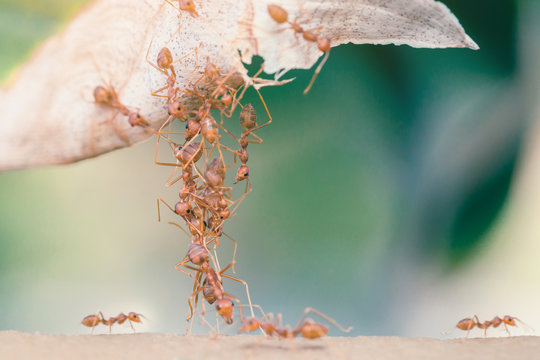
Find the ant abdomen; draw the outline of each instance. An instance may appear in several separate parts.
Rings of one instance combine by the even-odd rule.
[[[267,6],[267,9],[269,13],[273,20],[280,24],[285,23],[288,19],[288,14],[286,10],[281,7],[277,5],[275,5],[271,4]]]
[[[164,47],[159,52],[157,58],[157,64],[160,68],[165,69],[166,69],[170,68],[173,62],[173,57],[171,52],[168,48]]]
[[[251,104],[247,104],[242,110],[240,113],[240,122],[241,126],[245,128],[247,130],[249,130],[255,127],[256,125],[257,116],[254,108]]]
[[[459,321],[456,325],[459,329],[466,331],[471,330],[476,324],[476,322],[471,318],[467,318]]]
[[[299,332],[302,336],[303,337],[309,339],[316,339],[322,337],[326,335],[329,329],[325,326],[321,324],[310,321],[306,321],[302,326],[299,331]]]
[[[198,243],[194,242],[190,244],[190,246],[187,253],[190,260],[193,264],[198,265],[202,265],[203,263],[207,263],[209,260],[209,254],[207,249],[202,245]]]
[[[112,93],[108,90],[101,86],[97,86],[94,90],[94,96],[95,102],[101,104],[108,105],[112,104],[114,98]]]

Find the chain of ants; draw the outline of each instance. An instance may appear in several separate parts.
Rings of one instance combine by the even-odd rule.
[[[176,80],[174,64],[190,54],[174,62],[172,52],[165,46],[158,53],[156,64],[151,63],[146,53],[147,62],[167,77],[167,85],[151,94],[166,97],[169,119],[155,133],[158,137],[155,159],[155,164],[180,168],[181,175],[172,181],[175,171],[167,181],[167,188],[182,180],[182,186],[179,192],[179,201],[172,207],[164,199],[158,198],[158,221],[160,217],[159,203],[165,205],[169,210],[183,219],[189,231],[176,222],[168,222],[183,230],[191,239],[187,253],[175,268],[194,279],[193,291],[188,300],[189,310],[186,333],[190,333],[200,294],[208,304],[215,304],[216,311],[228,325],[233,323],[234,300],[239,303],[238,299],[224,291],[222,277],[242,283],[245,288],[252,317],[244,317],[242,311],[243,305],[239,305],[240,315],[243,320],[239,333],[252,332],[260,328],[267,336],[290,339],[299,336],[310,339],[319,338],[327,334],[329,328],[306,317],[313,312],[342,331],[349,332],[352,328],[344,328],[331,318],[312,308],[306,308],[293,329],[283,326],[281,315],[265,314],[260,306],[252,304],[247,283],[224,273],[230,269],[235,273],[234,267],[237,244],[235,240],[223,232],[225,221],[235,215],[238,207],[252,188],[249,180],[248,153],[248,144],[264,142],[254,132],[270,124],[273,120],[261,94],[257,91],[270,120],[261,125],[257,125],[257,115],[253,106],[249,104],[242,106],[240,102],[249,85],[245,83],[236,89],[226,84],[233,72],[223,75],[215,64],[207,58],[203,74],[193,83],[189,80],[186,89],[175,88]],[[281,31],[292,30],[295,36],[301,35],[305,41],[316,43],[319,50],[325,54],[304,93],[309,91],[328,58],[331,46],[329,38],[318,36],[322,27],[305,29],[301,26],[311,21],[308,13],[305,21],[289,21],[288,11],[277,5],[267,5],[268,14],[278,25],[287,24]],[[137,111],[133,111],[121,103],[113,87],[98,86],[94,91],[94,98],[96,103],[113,108],[126,117],[130,125],[147,128],[151,125]],[[455,327],[468,333],[475,327],[483,329],[485,336],[489,327],[497,328],[502,324],[509,335],[508,326],[517,326],[518,319],[508,315],[480,322],[476,315],[458,322]],[[107,319],[100,313],[83,318],[82,324],[93,328],[101,323],[111,328],[114,323],[123,324],[127,319],[134,331],[132,322],[141,322],[141,314],[132,312]],[[211,110],[218,110],[223,117],[231,118],[237,106],[242,107],[239,117],[243,131],[238,138],[212,117]],[[220,270],[216,249],[223,234],[234,243],[233,262]],[[234,185],[245,180],[244,194],[238,199],[233,201],[231,193],[232,188],[223,185],[228,168],[236,166],[238,157],[241,163],[236,172]],[[176,160],[175,164],[158,161],[159,144],[162,139],[168,143]],[[197,111],[187,112],[180,100],[181,95],[199,98],[201,104]],[[179,13],[186,12],[195,17],[199,16],[193,0],[179,0]],[[232,137],[239,144],[239,150],[234,150],[221,143],[220,129]],[[163,131],[175,119],[186,122],[185,132]],[[232,165],[226,166],[223,154],[224,150],[233,154],[234,161]],[[171,135],[184,135],[183,144],[176,143],[171,140]],[[213,92],[205,95],[199,88],[199,83],[204,88],[214,88]],[[204,154],[204,170],[198,169],[197,164]],[[260,310],[261,318],[254,317],[253,308]],[[201,318],[206,324],[213,328],[204,318],[204,300]],[[167,89],[167,96],[158,94]],[[256,80],[262,69],[251,79]],[[208,249],[213,244],[213,256]],[[216,151],[216,157],[208,162]]]
[[[240,101],[251,84],[245,83],[236,88],[229,86],[228,82],[234,73],[223,74],[208,57],[203,74],[196,81],[192,76],[185,89],[175,88],[177,74],[173,65],[191,54],[175,61],[171,52],[166,46],[159,51],[155,64],[148,60],[151,43],[146,54],[147,63],[167,77],[166,86],[151,94],[166,98],[169,118],[154,134],[158,137],[155,159],[157,165],[175,167],[165,186],[170,187],[181,181],[179,201],[172,207],[162,198],[157,199],[159,221],[161,219],[160,203],[183,220],[188,230],[176,222],[169,222],[184,231],[191,239],[187,253],[175,268],[194,279],[193,291],[188,300],[189,310],[186,333],[190,333],[200,294],[208,304],[215,304],[215,309],[227,324],[233,324],[234,301],[240,303],[238,299],[225,291],[222,282],[222,277],[237,281],[245,286],[251,317],[245,319],[239,304],[240,314],[244,320],[240,332],[247,332],[261,329],[269,336],[275,335],[281,338],[293,338],[299,335],[312,339],[325,336],[329,328],[305,317],[311,313],[320,316],[344,331],[349,331],[327,316],[312,308],[306,308],[294,330],[281,325],[281,316],[265,315],[259,305],[252,305],[247,282],[224,273],[230,269],[235,273],[234,267],[237,244],[235,240],[223,232],[225,222],[232,217],[246,196],[252,189],[249,177],[248,144],[264,142],[254,132],[270,124],[273,120],[260,92],[255,88],[264,106],[269,119],[266,123],[259,125],[254,107],[250,104],[243,106]],[[268,15],[278,24],[288,24],[281,31],[292,29],[295,35],[301,34],[305,41],[316,43],[319,50],[326,53],[304,93],[308,92],[328,57],[331,45],[328,38],[318,36],[322,27],[304,30],[301,25],[310,21],[290,21],[286,10],[276,5],[267,5]],[[137,111],[133,111],[121,103],[113,87],[97,86],[94,91],[94,99],[97,104],[116,109],[121,114],[125,116],[132,127],[151,128],[150,123]],[[234,243],[233,259],[230,264],[220,269],[216,249],[223,235]],[[227,170],[236,166],[238,158],[241,163],[236,172],[234,184],[245,181],[244,193],[235,201],[231,194],[232,188],[224,185]],[[83,321],[84,325],[94,327],[101,323],[111,327],[115,322],[121,324],[126,320],[123,314],[106,320],[100,314],[87,316]],[[242,133],[238,138],[223,126],[223,117],[231,118],[237,106],[242,108],[239,116]],[[175,159],[175,163],[158,161],[160,141],[165,141],[171,149]],[[179,0],[177,9],[179,13],[186,12],[195,17],[199,16],[193,0]],[[181,101],[182,97],[196,98],[201,102],[197,111],[187,111]],[[235,150],[221,143],[220,129],[232,137],[239,147]],[[185,132],[170,131],[173,120],[186,121]],[[233,164],[225,165],[224,151],[233,155]],[[212,109],[220,112],[222,120],[218,122],[211,115]],[[259,308],[262,318],[255,318],[253,308]],[[173,141],[172,137],[182,135],[184,139]],[[255,81],[263,68],[250,79]],[[210,94],[201,89],[214,89]],[[198,66],[198,47],[195,51]],[[173,179],[179,169],[181,175]],[[209,249],[209,245],[213,245],[213,255]],[[159,95],[165,89],[168,95]],[[201,315],[205,314],[204,301]],[[175,8],[174,3],[164,0]],[[198,167],[204,162],[203,169]]]

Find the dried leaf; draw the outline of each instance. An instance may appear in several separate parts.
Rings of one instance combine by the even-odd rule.
[[[297,38],[290,29],[283,31],[285,24],[278,25],[269,17],[266,6],[275,1],[233,0],[213,0],[195,1],[200,16],[195,18],[185,13],[179,18],[179,11],[163,0],[98,0],[78,15],[61,34],[49,39],[22,69],[12,86],[0,92],[0,170],[44,165],[68,163],[96,156],[149,138],[152,134],[151,129],[131,128],[124,117],[94,103],[92,93],[95,86],[110,84],[117,90],[122,103],[137,109],[157,128],[167,119],[165,99],[149,95],[166,85],[166,77],[147,63],[145,56],[149,50],[149,61],[153,63],[160,48],[167,45],[176,59],[187,56],[175,65],[178,74],[177,85],[181,88],[203,71],[208,56],[223,72],[236,71],[249,81],[242,63],[250,63],[252,55],[261,55],[265,61],[265,71],[271,73],[298,68],[310,68],[322,54],[315,45]],[[397,44],[433,48],[458,47],[479,48],[466,34],[453,14],[441,3],[430,0],[309,0],[301,1],[288,0],[279,2],[289,13],[290,18],[311,19],[303,25],[306,29],[321,27],[320,34],[329,38],[333,47],[344,43]],[[187,99],[189,108],[196,104]]]

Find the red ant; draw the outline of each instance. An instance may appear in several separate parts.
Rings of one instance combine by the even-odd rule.
[[[318,49],[326,55],[316,69],[310,82],[304,91],[304,94],[307,94],[311,88],[315,80],[328,58],[331,47],[331,41],[326,37],[320,37],[319,32],[322,28],[322,26],[316,28],[304,30],[301,25],[310,21],[308,20],[301,22],[297,22],[297,19],[291,22],[288,18],[288,11],[277,5],[271,4],[267,6],[268,12],[272,19],[279,24],[288,23],[295,34],[301,34],[305,41],[318,43],[317,44]]]
[[[292,339],[299,335],[307,339],[315,339],[320,338],[326,335],[328,331],[328,327],[312,320],[313,319],[306,318],[309,313],[313,313],[323,318],[335,326],[340,330],[347,333],[351,331],[353,327],[344,328],[333,319],[315,309],[308,307],[304,311],[293,330],[288,327],[283,327],[281,323],[282,318],[280,313],[274,320],[273,314],[264,315],[262,319],[260,320],[254,317],[248,318],[244,320],[242,326],[239,330],[240,333],[245,332],[251,332],[261,328],[270,338],[274,335],[282,339]]]
[[[145,128],[150,126],[150,123],[141,116],[139,112],[134,112],[128,109],[128,107],[124,105],[120,102],[117,94],[113,87],[109,85],[109,89],[102,86],[97,86],[94,90],[93,94],[95,102],[99,104],[117,109],[123,115],[128,116],[128,121],[131,126],[137,126]]]
[[[172,4],[169,0],[165,0],[165,1],[177,10],[178,10],[180,15],[181,15],[182,10],[183,11],[189,12],[192,17],[197,17],[198,15],[193,0],[180,0],[178,1],[179,5],[179,8],[176,8],[173,3]]]
[[[88,327],[92,327],[92,334],[95,327],[100,323],[109,326],[109,335],[111,332],[111,328],[114,323],[123,324],[126,320],[129,321],[131,328],[135,332],[132,322],[141,323],[141,317],[145,317],[143,315],[133,312],[129,312],[127,315],[123,313],[119,313],[116,317],[111,317],[106,320],[101,311],[97,314],[87,316],[80,322],[84,325]]]
[[[224,277],[242,283],[245,287],[249,305],[251,307],[251,301],[249,291],[248,284],[244,281],[225,274],[223,273],[234,265],[230,264],[218,272],[209,266],[208,261],[204,261],[202,257],[196,260],[203,260],[198,268],[192,267],[182,262],[174,266],[178,271],[186,272],[179,268],[181,266],[187,269],[194,270],[198,273],[195,278],[194,290],[188,301],[190,308],[190,315],[187,320],[189,322],[193,317],[196,310],[198,295],[202,291],[205,298],[210,304],[215,303],[216,310],[223,318],[227,324],[232,324],[233,320],[233,315],[234,303],[232,300],[238,301],[236,298],[224,291],[221,278]],[[205,276],[205,280],[201,282],[203,274]],[[192,304],[195,299],[194,308]],[[253,309],[251,308],[251,312],[253,316]],[[188,324],[188,333],[189,331],[189,323]]]
[[[496,316],[491,320],[487,320],[481,323],[476,315],[472,316],[474,317],[466,318],[461,320],[456,324],[456,328],[467,332],[466,337],[468,337],[469,333],[475,326],[479,328],[484,330],[484,337],[487,333],[487,329],[491,326],[495,328],[499,327],[502,323],[508,335],[510,335],[509,331],[508,326],[517,326],[516,320],[523,325],[528,326],[519,319],[515,317],[507,315],[502,318]]]

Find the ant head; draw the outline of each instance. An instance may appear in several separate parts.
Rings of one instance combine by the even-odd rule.
[[[220,211],[219,210],[219,215],[221,220],[224,220],[230,217],[231,215],[230,211],[228,209],[224,209]]]
[[[186,116],[184,113],[184,108],[182,104],[178,101],[174,101],[168,105],[168,114],[176,118],[186,118]]]
[[[319,338],[326,335],[329,329],[325,326],[321,324],[311,321],[306,321],[302,326],[300,329],[300,332],[303,337],[309,339],[314,339]]]
[[[218,201],[218,206],[222,209],[223,209],[227,208],[228,204],[228,203],[224,197],[222,192],[219,193],[220,197]]]
[[[231,299],[226,298],[222,298],[216,302],[216,308],[217,312],[221,315],[227,324],[232,324],[233,322],[233,314],[234,304]]]
[[[179,0],[179,7],[181,10],[189,12],[193,17],[197,17],[198,15],[193,0]]]
[[[141,322],[141,314],[140,314],[133,312],[129,312],[127,316],[129,320],[130,320],[134,322]]]
[[[261,325],[259,321],[255,318],[247,318],[243,323],[241,328],[237,331],[240,333],[246,332],[250,332],[254,331],[260,327]]]
[[[191,206],[189,203],[182,201],[178,202],[177,202],[175,206],[175,213],[181,216],[186,216],[191,213],[192,209],[191,210]]]
[[[288,14],[286,10],[281,7],[277,5],[270,4],[267,7],[268,12],[270,16],[271,16],[273,20],[280,24],[286,22],[288,19]]]
[[[330,51],[331,47],[331,44],[329,39],[325,37],[321,37],[317,39],[318,48],[319,50],[326,53]]]
[[[244,165],[241,165],[237,172],[235,183],[247,179],[249,176],[249,170],[248,166]]]
[[[130,112],[128,115],[128,121],[131,126],[139,126],[144,127],[148,125],[147,121],[137,112]]]
[[[232,104],[233,98],[231,94],[228,91],[222,95],[221,100],[223,104],[227,107],[228,107]]]
[[[502,320],[505,324],[513,326],[516,326],[516,322],[514,321],[517,319],[508,315],[506,315]]]

